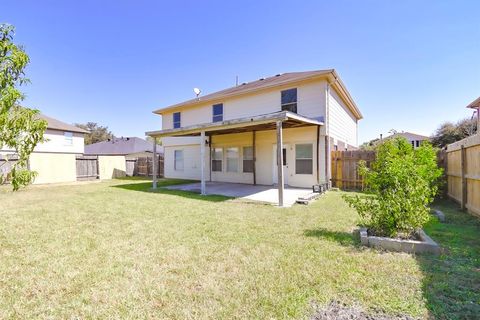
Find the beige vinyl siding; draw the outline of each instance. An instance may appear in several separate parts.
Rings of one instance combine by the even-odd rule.
[[[328,123],[329,129],[329,134],[333,139],[341,141],[349,145],[358,146],[357,137],[357,121],[355,117],[348,108],[342,100],[338,95],[334,89],[330,89],[329,104],[329,119]]]
[[[201,176],[200,165],[200,145],[171,145],[169,146],[165,146],[164,151],[164,176],[167,178],[174,178],[185,179],[200,180]],[[174,156],[175,150],[183,150],[183,170],[175,170],[174,163]],[[206,165],[205,170],[208,180],[209,164],[208,146],[205,153],[205,160]]]
[[[297,85],[293,85],[278,87],[274,89],[257,93],[199,105],[177,110],[181,112],[181,127],[212,122],[212,105],[218,103],[223,103],[223,121],[281,111],[281,91],[286,89],[297,88],[297,113],[309,117],[316,118],[321,116],[325,117],[325,93],[326,83],[323,79],[313,82],[308,82]],[[162,129],[169,129],[173,128],[173,112],[162,113]]]
[[[79,154],[84,154],[84,133],[69,132],[72,133],[71,143],[68,143],[65,138],[64,133],[67,131],[62,131],[47,129],[44,134],[44,137],[47,141],[40,143],[35,147],[34,152],[66,153]],[[0,151],[13,151],[13,149],[9,149],[4,146]]]
[[[298,94],[297,113],[303,116],[311,118],[323,117],[325,121],[325,112],[326,90],[326,81],[318,81],[304,84],[298,87]]]
[[[35,152],[30,155],[29,162],[30,169],[39,173],[34,182],[36,184],[70,182],[76,181],[76,154],[44,153]]]
[[[126,175],[126,167],[125,156],[98,156],[99,177],[101,180],[108,179],[123,177]]]

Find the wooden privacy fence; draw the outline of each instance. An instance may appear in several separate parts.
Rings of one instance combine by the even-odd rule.
[[[153,157],[138,157],[135,161],[127,160],[127,176],[129,173],[129,169],[132,173],[132,175],[139,176],[153,176]],[[164,159],[163,155],[158,154],[157,177],[164,177]]]
[[[84,155],[80,155],[76,157],[76,170],[77,180],[81,181],[84,180],[93,180],[101,178],[100,175],[100,169],[99,162],[103,159],[103,168],[105,169],[106,158],[110,158],[107,156],[102,156],[102,159],[99,159],[99,156],[93,155],[86,156]],[[153,161],[152,157],[143,157],[133,158],[125,157],[125,176],[152,176],[153,170]],[[158,155],[158,163],[157,172],[159,177],[163,177],[164,169],[164,164],[163,155]]]
[[[480,216],[480,134],[475,135],[462,140],[447,146],[446,155],[446,172],[448,188],[447,192],[449,197],[460,203],[462,209],[466,209],[473,214]]]
[[[331,179],[333,187],[337,187],[343,189],[363,189],[364,185],[363,179],[359,174],[358,169],[359,163],[361,160],[365,161],[368,167],[369,167],[376,157],[375,151],[355,150],[351,151],[331,151],[331,173],[332,177]]]
[[[94,180],[99,178],[99,173],[98,156],[90,156],[80,155],[76,157],[76,175],[78,181],[90,180]]]
[[[3,183],[8,183],[10,178],[9,175],[12,169],[14,164],[16,163],[18,159],[18,155],[0,155],[0,184]]]

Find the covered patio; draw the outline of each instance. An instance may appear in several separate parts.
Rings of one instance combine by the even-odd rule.
[[[291,198],[295,197],[294,203],[299,196],[295,196],[296,192],[285,190],[297,190],[297,188],[285,188],[284,170],[282,165],[277,166],[277,180],[275,183],[276,187],[270,186],[257,186],[255,177],[256,173],[255,164],[256,160],[255,149],[255,132],[259,131],[276,130],[276,146],[283,146],[283,128],[316,127],[316,146],[319,146],[320,132],[320,128],[324,123],[316,119],[306,117],[287,111],[281,111],[273,113],[243,118],[228,120],[220,122],[208,123],[158,131],[146,132],[146,134],[154,139],[154,158],[156,155],[157,138],[180,136],[200,136],[200,157],[201,161],[200,165],[201,181],[197,187],[191,187],[200,190],[201,195],[213,194],[212,190],[207,190],[207,188],[215,188],[218,184],[207,183],[206,179],[207,175],[205,161],[205,150],[214,135],[220,135],[236,133],[253,132],[253,187],[258,188],[258,192],[253,192],[254,188],[246,192],[252,192],[252,198],[258,197],[254,195],[263,192],[270,194],[275,190],[277,197],[268,197],[280,206],[286,206],[291,202]],[[284,163],[282,148],[277,148],[276,155],[276,163]],[[225,183],[224,187],[233,187],[235,184],[237,191],[232,190],[232,193],[242,193],[241,189],[247,188],[245,187],[240,187],[236,184]],[[317,147],[316,165],[315,165],[317,180],[319,175],[319,156]],[[154,174],[153,179],[153,188],[157,188],[157,178]],[[154,159],[154,165],[158,162]],[[311,189],[299,189],[309,191]],[[228,190],[223,190],[223,192],[228,192]]]
[[[206,182],[206,195],[219,195],[269,203],[278,204],[278,192],[277,188],[273,186],[256,185],[222,182]],[[297,199],[307,196],[313,191],[311,189],[301,188],[285,187],[283,197],[283,206],[288,207],[296,203]],[[168,186],[164,189],[187,191],[201,193],[201,182],[189,184]]]

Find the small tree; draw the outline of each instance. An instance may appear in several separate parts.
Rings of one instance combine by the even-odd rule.
[[[405,138],[386,139],[377,149],[377,157],[369,170],[364,163],[360,163],[360,174],[364,177],[366,186],[371,194],[363,196],[344,196],[347,202],[356,209],[362,219],[361,223],[376,235],[388,236],[393,237],[401,233],[411,234],[424,225],[429,220],[429,204],[433,201],[438,189],[438,179],[443,171],[437,167],[435,149],[427,141],[415,150]]]
[[[436,147],[442,148],[450,144],[463,139],[469,136],[473,135],[477,132],[476,123],[476,119],[472,118],[466,118],[456,122],[458,123],[446,122],[442,123],[436,130],[431,139],[433,145]]]
[[[88,122],[85,124],[75,124],[75,126],[79,127],[88,131],[89,131],[89,133],[85,135],[85,144],[87,145],[103,141],[105,141],[114,137],[113,132],[109,131],[107,126],[101,126],[94,122]]]
[[[37,144],[44,140],[43,134],[46,129],[47,125],[46,121],[37,118],[38,110],[34,110],[21,107],[17,103],[24,99],[24,95],[16,87],[29,82],[24,74],[24,70],[29,61],[28,55],[24,52],[23,48],[13,43],[14,27],[9,25],[0,24],[0,149],[4,146],[14,150],[18,157],[18,161],[13,164],[11,174],[13,190],[17,190],[22,186],[29,184],[34,180],[36,173],[28,170],[27,165],[29,156]],[[5,178],[0,175],[0,184]]]

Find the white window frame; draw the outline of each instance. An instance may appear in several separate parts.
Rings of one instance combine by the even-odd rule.
[[[283,93],[284,92],[292,90],[295,90],[296,92],[296,98],[295,102],[291,102],[283,103],[283,101],[281,101],[281,110],[283,111],[287,111],[297,113],[298,111],[298,88],[294,87],[296,88],[291,88],[283,90],[280,92],[281,96],[282,96]],[[295,106],[295,111],[290,110],[292,106]]]
[[[225,155],[226,161],[226,172],[235,173],[239,172],[239,168],[240,152],[240,148],[235,146],[231,146],[233,147],[226,147]],[[236,151],[237,157],[235,158],[229,157],[229,149],[236,149]],[[232,161],[235,160],[236,162],[236,166],[235,171],[230,170],[229,165],[230,161]]]
[[[242,172],[245,173],[253,173],[254,168],[253,164],[254,160],[254,153],[253,146],[243,146],[242,149]],[[252,163],[252,171],[245,171],[245,164],[244,166],[245,161],[251,161]],[[251,156],[251,157],[246,158],[245,148],[251,148],[252,151]]]
[[[300,175],[313,175],[314,153],[314,144],[312,143],[297,143],[299,144],[295,144],[295,174]],[[304,146],[304,145],[308,145],[311,146],[312,150],[311,158],[297,158],[297,147],[301,145]],[[297,160],[310,160],[311,162],[311,173],[298,173],[297,170]]]
[[[64,145],[67,146],[72,146],[73,144],[73,132],[64,132]]]
[[[218,103],[213,105],[212,106],[212,122],[222,122],[224,118],[224,107],[223,103]],[[217,106],[221,106],[222,112],[221,114],[216,114],[214,113],[215,107],[219,107]],[[216,118],[220,118],[221,119],[216,119]]]
[[[178,150],[174,150],[174,170],[177,171],[184,171],[184,150],[182,149],[176,149]],[[177,152],[182,154],[180,159],[177,159]],[[180,161],[181,159],[181,168],[177,165],[177,161]]]
[[[211,164],[212,172],[223,172],[223,165],[224,151],[222,147],[212,147]],[[220,161],[220,170],[214,170],[213,161]],[[221,151],[221,155],[220,159],[215,158],[215,154],[217,149],[220,149]]]
[[[181,119],[182,117],[181,112],[174,112],[172,115],[172,121],[174,130],[176,128],[181,128]],[[178,114],[179,116],[179,120],[177,121],[175,121],[175,115]],[[176,127],[176,123],[178,123],[178,127]]]

